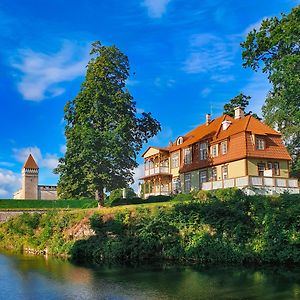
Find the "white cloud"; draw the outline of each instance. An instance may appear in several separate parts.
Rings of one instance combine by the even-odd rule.
[[[33,156],[39,166],[42,167],[52,170],[57,167],[58,162],[58,158],[56,154],[53,154],[47,153],[43,156],[41,151],[37,146],[35,146],[31,147],[19,148],[14,148],[13,151],[13,155],[16,160],[24,164],[30,153]]]
[[[138,108],[137,106],[136,111],[139,115],[140,114],[144,113],[146,111],[142,108]]]
[[[172,0],[144,0],[142,3],[142,5],[146,7],[148,11],[148,15],[153,18],[160,18],[165,13],[168,3]]]
[[[214,35],[210,34],[198,34],[192,36],[190,43],[191,46],[190,53],[187,59],[185,60],[183,70],[187,73],[195,74],[196,73],[217,72],[221,72],[233,66],[234,64],[235,55],[239,48],[239,43],[236,37],[230,36],[224,38],[220,38]]]
[[[209,88],[205,88],[201,91],[201,95],[202,97],[206,97],[213,91]]]
[[[60,152],[63,154],[67,153],[66,152],[67,146],[65,145],[61,145],[60,148]]]
[[[69,41],[65,41],[60,51],[54,54],[47,54],[39,52],[36,52],[30,49],[19,49],[18,54],[11,59],[14,68],[20,72],[19,81],[17,85],[19,91],[25,100],[40,101],[46,98],[54,97],[63,94],[66,90],[59,85],[64,82],[71,81],[84,74],[86,65],[88,60],[88,47],[79,46]]]
[[[211,76],[211,79],[218,82],[223,83],[225,83],[235,80],[235,77],[233,75],[219,74],[217,75],[215,75]]]
[[[244,31],[242,35],[243,36],[247,36],[250,31],[255,30],[253,29],[259,30],[263,20],[267,19],[268,18],[272,18],[268,16],[266,16],[262,18],[256,22],[251,24],[248,26],[247,27]]]
[[[169,88],[175,85],[176,81],[174,79],[170,78],[166,78],[156,77],[154,80],[154,85],[159,88],[163,87],[167,87]]]
[[[0,169],[0,197],[3,198],[12,198],[14,192],[18,190],[20,188],[21,184],[21,176],[18,174],[13,173],[12,171],[4,169]]]
[[[138,193],[139,191],[139,184],[141,181],[139,179],[144,176],[144,167],[142,163],[141,165],[140,165],[136,168],[135,168],[133,173],[134,173],[133,177],[134,179],[134,183],[130,186],[134,189],[135,193]]]

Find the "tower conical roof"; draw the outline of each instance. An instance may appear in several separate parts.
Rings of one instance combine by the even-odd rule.
[[[37,164],[34,159],[32,155],[30,154],[27,159],[23,167],[25,169],[39,169]]]

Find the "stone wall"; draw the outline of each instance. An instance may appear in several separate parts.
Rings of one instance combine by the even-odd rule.
[[[2,223],[8,220],[9,218],[18,216],[24,213],[24,212],[29,213],[43,213],[46,211],[40,210],[34,211],[30,211],[26,210],[26,211],[19,210],[17,211],[0,211],[0,223]]]

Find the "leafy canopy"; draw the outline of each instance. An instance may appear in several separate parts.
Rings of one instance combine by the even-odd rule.
[[[234,110],[236,107],[240,107],[241,108],[245,111],[246,108],[249,104],[249,102],[251,98],[251,96],[248,96],[242,93],[240,93],[240,94],[232,98],[229,102],[224,105],[224,111],[223,113],[228,115],[232,117],[235,115]],[[252,110],[245,114],[250,114],[253,116],[258,119],[261,119],[254,113],[252,113]]]
[[[288,15],[282,14],[280,18],[274,17],[265,19],[258,30],[254,29],[248,35],[245,42],[242,43],[243,50],[242,57],[244,61],[243,66],[251,68],[256,71],[260,68],[268,75],[269,80],[272,84],[272,88],[268,95],[265,103],[262,109],[264,119],[267,124],[278,130],[282,133],[286,145],[293,158],[293,175],[300,176],[300,75],[300,5],[291,11]]]
[[[133,182],[133,169],[137,166],[136,157],[142,146],[150,138],[157,134],[160,129],[160,123],[152,117],[150,113],[143,113],[139,118],[136,113],[136,104],[129,92],[125,87],[125,83],[129,76],[129,64],[127,56],[114,46],[102,46],[100,42],[94,42],[91,51],[92,57],[87,66],[86,76],[79,93],[74,100],[68,102],[65,107],[65,117],[66,123],[65,133],[67,141],[67,149],[64,158],[60,159],[56,172],[61,175],[58,185],[58,191],[61,198],[69,198],[96,197],[103,205],[104,189],[110,191],[117,188],[126,187]]]

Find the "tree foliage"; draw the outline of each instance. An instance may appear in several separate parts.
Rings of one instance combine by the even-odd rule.
[[[67,141],[67,149],[64,158],[60,159],[56,172],[60,175],[58,186],[58,191],[61,198],[79,198],[96,196],[102,206],[103,202],[104,190],[110,191],[117,188],[126,187],[133,182],[133,169],[137,166],[136,157],[142,146],[146,142],[160,130],[160,124],[148,113],[142,113],[141,117],[136,116],[136,105],[133,98],[125,87],[125,83],[129,76],[129,64],[127,56],[114,46],[102,46],[100,42],[94,42],[91,51],[92,57],[87,66],[86,76],[79,93],[74,100],[68,102],[65,107],[65,117],[66,123],[65,133]]]
[[[260,68],[268,75],[269,80],[272,84],[272,88],[268,95],[265,103],[262,109],[265,122],[282,133],[286,145],[293,158],[293,171],[294,175],[300,175],[300,80],[300,5],[291,11],[288,15],[282,14],[281,18],[274,17],[265,19],[258,30],[254,29],[248,35],[246,41],[241,44],[244,49],[242,55],[244,61],[243,66],[251,68],[256,71]]]
[[[228,115],[232,117],[235,115],[234,110],[236,107],[240,107],[241,108],[245,111],[246,108],[249,104],[249,102],[251,98],[251,96],[248,96],[242,93],[240,93],[240,94],[232,98],[229,102],[224,105],[224,111],[223,113]],[[252,111],[248,111],[250,112],[245,112],[246,114],[250,114],[256,118],[260,120],[260,119],[256,113],[252,113]]]
[[[234,109],[237,107],[239,107],[243,109],[244,110],[248,105],[251,98],[250,96],[247,96],[242,93],[240,93],[240,94],[231,99],[229,102],[224,105],[224,114],[226,114],[232,117],[234,117]]]

